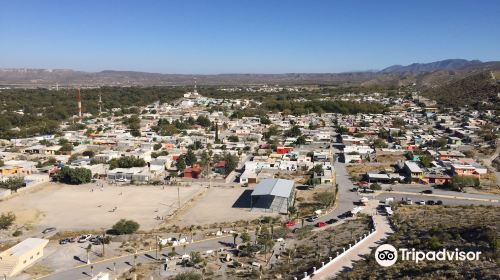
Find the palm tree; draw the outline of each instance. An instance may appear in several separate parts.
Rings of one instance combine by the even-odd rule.
[[[194,227],[192,224],[189,229],[189,230],[191,237],[191,244],[193,241],[193,233]]]
[[[85,250],[86,250],[87,256],[87,264],[90,264],[90,254],[92,246],[93,245],[89,244],[88,245]]]
[[[163,245],[160,241],[158,244],[157,258],[158,260],[158,250],[160,253],[161,256],[161,252],[163,249]]]
[[[240,235],[236,232],[235,232],[232,234],[233,238],[233,242],[235,249],[237,247],[236,240],[236,238]]]

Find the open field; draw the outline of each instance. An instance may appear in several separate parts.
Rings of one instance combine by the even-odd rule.
[[[249,188],[235,187],[236,188],[220,187],[212,187],[201,197],[195,200],[190,208],[187,209],[178,216],[176,218],[174,222],[175,224],[183,226],[192,225],[203,225],[224,222],[233,222],[241,220],[255,219],[264,215],[270,215],[270,213],[251,211],[246,199],[251,191]]]
[[[177,206],[178,202],[177,187],[171,187],[135,186],[106,186],[101,190],[93,184],[74,186],[55,184],[35,192],[21,194],[0,203],[0,212],[12,211],[18,215],[18,224],[29,223],[38,228],[55,227],[61,230],[75,230],[108,228],[121,218],[125,218],[138,221],[143,229],[149,229],[154,227],[160,222],[154,217],[170,215]],[[181,205],[193,197],[200,191],[202,187],[181,187],[179,190]]]

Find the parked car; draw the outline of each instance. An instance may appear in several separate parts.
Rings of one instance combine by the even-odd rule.
[[[425,203],[428,205],[435,205],[435,202],[433,200],[429,200]]]
[[[46,234],[54,231],[57,229],[54,227],[50,227],[45,229],[42,231],[42,234]]]
[[[83,243],[90,240],[92,237],[92,235],[90,234],[85,234],[81,236],[80,237],[78,240],[79,243]]]
[[[326,221],[327,224],[332,224],[338,221],[338,219],[335,219],[333,218]]]
[[[286,221],[285,225],[287,228],[291,228],[295,226],[295,222],[291,220],[287,222]]]
[[[436,203],[436,205],[441,205],[444,203],[440,200],[439,199]]]
[[[65,238],[60,240],[59,239],[59,244],[62,245],[66,244],[70,242],[70,238]]]
[[[375,191],[371,189],[367,188],[363,188],[361,192],[364,193],[374,193]]]
[[[358,188],[354,187],[355,188],[351,188],[350,191],[353,192],[357,192],[358,190]]]
[[[344,219],[352,216],[352,213],[350,211],[346,211],[348,212],[345,212],[339,215],[338,218],[340,219]]]
[[[431,194],[434,192],[431,190],[424,190],[422,191],[421,192],[421,193],[426,194]]]
[[[426,202],[423,200],[416,202],[417,204],[422,205],[426,205]]]
[[[319,222],[314,225],[319,228],[324,227],[327,225],[325,222]]]
[[[69,238],[69,242],[72,243],[77,242],[79,238],[77,237],[71,237],[73,238]]]
[[[316,215],[313,216],[308,217],[307,216],[306,221],[310,222],[314,222],[320,217]]]
[[[408,199],[410,198],[406,199],[406,202],[404,202],[408,205],[412,205],[413,203],[412,199]]]

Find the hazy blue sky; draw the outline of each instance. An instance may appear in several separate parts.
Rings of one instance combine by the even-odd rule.
[[[80,70],[97,71],[108,69],[145,71],[167,73],[235,73],[336,72],[357,70],[380,69],[393,64],[408,64],[414,62],[427,62],[449,58],[479,59],[484,60],[500,60],[500,1],[449,1],[439,0],[419,1],[347,0],[342,1],[326,0],[280,1],[266,0],[130,1],[84,0],[80,1],[22,0],[4,0],[0,6],[0,67],[68,68]]]

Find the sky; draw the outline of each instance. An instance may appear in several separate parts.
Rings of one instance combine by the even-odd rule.
[[[500,1],[424,0],[415,1],[403,0],[346,0],[342,1],[330,0],[162,0],[87,0],[83,1],[63,0],[18,0],[14,1],[2,0],[0,7],[0,67],[66,69],[89,71],[124,70],[166,73],[213,74],[220,73],[315,73],[378,70],[394,64],[406,65],[416,62],[429,62],[451,58],[478,59],[483,61],[500,60]]]

